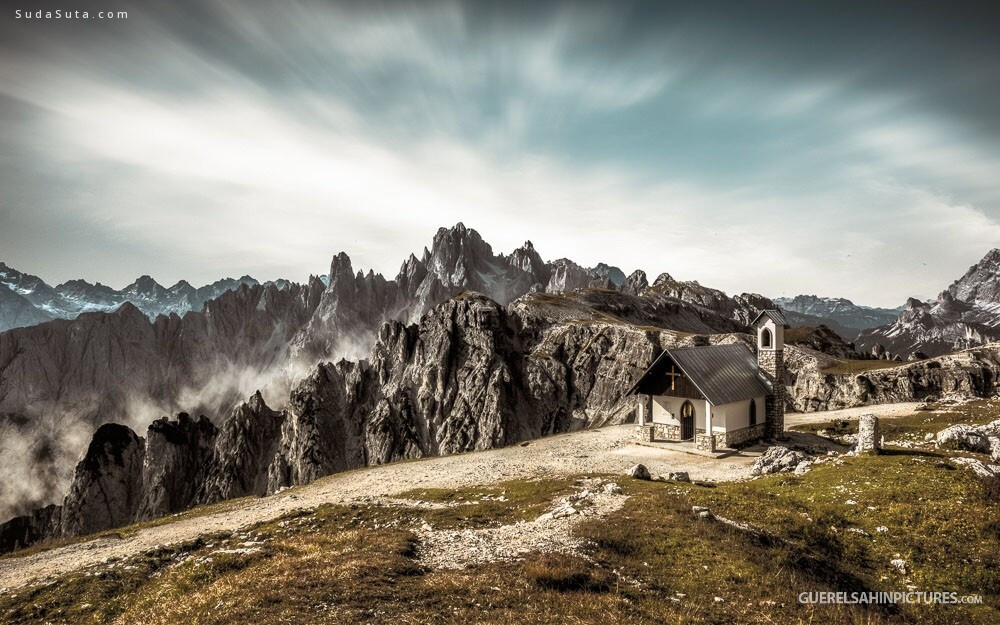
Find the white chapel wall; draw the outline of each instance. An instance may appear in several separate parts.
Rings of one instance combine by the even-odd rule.
[[[749,406],[750,400],[744,400],[715,407],[713,411],[713,425],[719,424],[722,425],[725,431],[731,431],[749,427]],[[757,421],[758,425],[764,421],[765,409],[764,397],[758,397],[753,400],[757,404],[756,409]],[[713,431],[718,431],[718,428],[713,427]]]
[[[683,398],[672,397],[668,396],[654,396],[652,403],[652,422],[656,423],[674,425],[681,425],[679,418],[681,407],[685,401],[690,401]],[[699,402],[691,401],[695,408],[695,419],[697,420],[699,416],[703,416],[703,409],[698,406]]]

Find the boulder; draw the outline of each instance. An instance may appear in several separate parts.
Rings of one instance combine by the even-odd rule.
[[[961,450],[979,453],[990,453],[990,444],[988,438],[976,427],[964,424],[957,424],[949,427],[939,432],[936,437],[936,446],[940,448]]]
[[[651,480],[652,478],[650,473],[646,467],[642,464],[637,464],[626,471],[626,475],[639,480]]]
[[[994,462],[1000,463],[1000,437],[996,436],[989,436],[988,438],[990,446],[990,450],[991,460]]]
[[[675,481],[687,482],[691,482],[688,472],[680,471],[676,472],[671,472],[667,474],[667,479]]]
[[[807,455],[801,452],[778,446],[772,446],[767,449],[764,454],[757,458],[750,472],[755,475],[762,475],[774,473],[793,471],[798,464],[808,459]]]

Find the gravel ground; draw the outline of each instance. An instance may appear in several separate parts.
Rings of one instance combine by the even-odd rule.
[[[561,553],[576,553],[585,541],[573,534],[573,528],[583,521],[604,516],[620,508],[627,499],[617,484],[596,478],[585,481],[584,487],[573,494],[555,501],[548,511],[531,521],[523,521],[494,528],[453,530],[437,530],[426,524],[416,531],[419,544],[416,555],[420,562],[432,568],[461,569],[472,565],[498,561],[516,561],[528,552]]]
[[[101,538],[20,557],[0,560],[0,589],[18,587],[38,579],[57,576],[98,563],[107,558],[125,558],[159,546],[192,540],[205,533],[235,531],[258,522],[269,520],[291,511],[331,503],[384,501],[412,488],[456,488],[487,485],[510,479],[553,477],[584,474],[620,474],[636,463],[645,464],[653,475],[686,470],[694,481],[729,481],[747,477],[755,457],[746,455],[712,458],[669,449],[654,448],[633,444],[634,426],[627,425],[588,430],[531,441],[527,445],[392,464],[355,470],[328,476],[310,484],[256,500],[235,510],[178,520],[172,523],[144,529],[126,538]],[[911,414],[916,403],[875,406],[828,412],[786,415],[786,426],[835,418],[850,418],[867,412],[889,417]]]

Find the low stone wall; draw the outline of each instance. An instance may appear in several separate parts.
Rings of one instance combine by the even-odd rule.
[[[649,423],[638,427],[638,437],[640,441],[647,442],[652,442],[658,440],[677,441],[681,441],[681,430],[680,426],[667,424],[655,423]]]
[[[681,440],[681,430],[680,426],[667,424],[654,424],[654,437],[658,440],[664,440],[677,441]]]
[[[751,441],[762,439],[766,433],[766,423],[759,423],[752,426],[722,433],[715,434],[717,447],[733,447],[741,445]]]
[[[714,452],[716,448],[716,436],[701,434],[696,435],[695,444],[696,448],[700,450]]]

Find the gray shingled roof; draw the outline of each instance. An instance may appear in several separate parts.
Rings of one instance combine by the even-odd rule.
[[[760,373],[755,355],[745,344],[729,344],[664,350],[627,393],[634,393],[651,375],[656,378],[656,373],[667,359],[672,360],[705,397],[715,406],[771,394],[772,387],[769,381]]]
[[[750,324],[751,326],[756,327],[758,322],[762,317],[767,316],[778,325],[783,326],[787,326],[789,325],[783,314],[780,310],[764,310],[759,313]]]
[[[770,384],[759,371],[758,364],[755,356],[747,346],[742,344],[731,344],[674,349],[666,350],[669,356],[713,405],[720,405],[771,394],[772,389]]]

